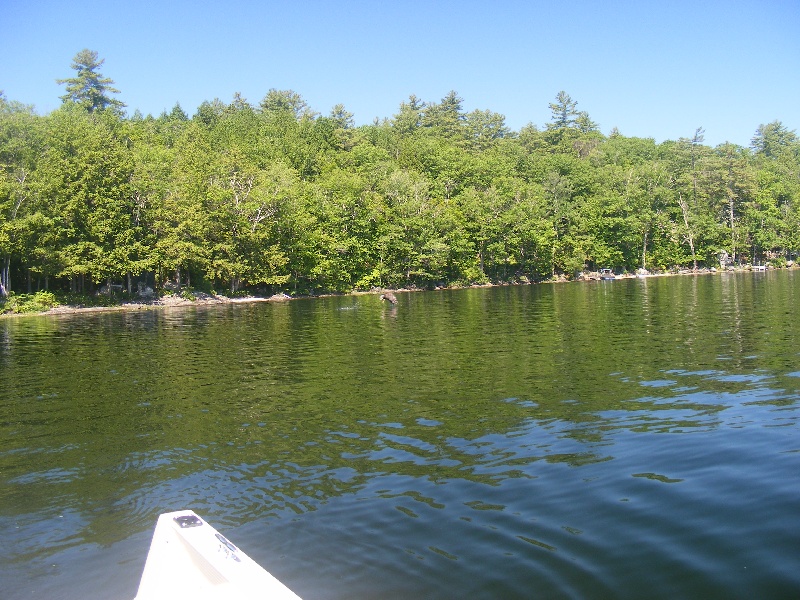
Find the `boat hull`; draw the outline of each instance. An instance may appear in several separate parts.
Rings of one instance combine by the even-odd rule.
[[[299,600],[298,596],[244,553],[191,510],[164,513],[159,517],[135,600],[162,600],[182,598],[203,599],[217,598]]]

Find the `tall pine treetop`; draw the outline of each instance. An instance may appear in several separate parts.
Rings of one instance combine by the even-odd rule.
[[[75,77],[56,80],[58,84],[66,84],[66,94],[60,97],[64,103],[73,102],[82,106],[89,112],[109,108],[119,111],[126,105],[120,101],[109,96],[110,93],[116,94],[121,92],[112,86],[115,82],[111,79],[104,77],[98,70],[103,64],[106,59],[98,59],[98,52],[87,49],[83,49],[75,55],[71,68],[77,72]]]

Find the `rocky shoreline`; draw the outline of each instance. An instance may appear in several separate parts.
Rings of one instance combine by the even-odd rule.
[[[269,297],[251,296],[235,298],[198,292],[186,292],[180,295],[173,294],[150,300],[123,302],[118,305],[90,307],[79,305],[68,305],[58,306],[44,312],[16,313],[0,314],[0,319],[11,317],[59,315],[99,312],[128,311],[199,306],[269,302],[284,302],[304,298],[319,298],[337,295],[377,295],[383,293],[383,288],[376,288],[368,291],[356,291],[344,294],[324,294],[312,296],[299,296],[295,297],[280,293]],[[653,273],[642,271],[617,275],[615,279],[628,279],[677,276],[682,275],[707,275],[736,272],[751,272],[776,269],[772,267],[766,268],[745,267],[747,268],[709,269],[705,268],[696,270],[684,269],[677,272]],[[600,273],[581,273],[573,279],[561,278],[540,282],[547,283],[586,282],[600,280]],[[477,284],[469,287],[479,288],[484,287],[500,287],[508,285],[531,285],[525,282],[505,284]],[[419,289],[393,288],[394,292],[404,292],[425,291]],[[456,288],[435,288],[439,289],[458,289]]]

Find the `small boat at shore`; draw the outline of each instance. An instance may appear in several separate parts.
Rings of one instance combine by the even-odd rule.
[[[603,280],[615,280],[616,278],[615,274],[613,272],[610,268],[604,268],[600,270],[600,279]]]
[[[249,557],[191,510],[163,513],[158,519],[135,600],[159,600],[190,599],[197,600],[227,598],[234,600],[252,599],[301,600],[298,596]]]

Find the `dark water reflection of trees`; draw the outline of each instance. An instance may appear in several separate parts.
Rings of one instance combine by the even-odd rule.
[[[373,296],[328,298],[285,303],[19,319],[0,322],[0,516],[25,523],[56,512],[72,514],[73,533],[43,546],[52,550],[86,542],[108,544],[150,527],[157,512],[190,504],[234,522],[258,516],[311,511],[335,497],[359,492],[378,476],[389,475],[436,482],[463,480],[494,486],[509,478],[537,478],[543,465],[558,463],[576,467],[614,460],[616,437],[622,433],[671,433],[711,431],[725,421],[728,407],[746,402],[796,403],[799,379],[793,375],[799,333],[795,309],[800,291],[795,273],[764,273],[400,294],[398,308],[387,308]],[[20,541],[15,561],[42,554],[44,537],[34,535],[29,542]]]

